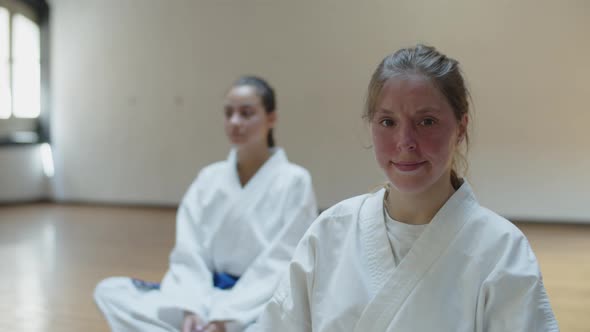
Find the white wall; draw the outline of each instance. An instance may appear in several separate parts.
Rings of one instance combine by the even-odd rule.
[[[19,146],[1,146],[0,151],[0,203],[8,203],[24,201],[32,201],[47,198],[49,188],[48,183],[43,171],[43,167],[40,152],[40,145],[23,145]]]
[[[106,0],[96,1],[52,0],[51,9],[52,132],[56,151],[56,197],[61,200],[161,204],[176,204],[199,168],[226,155],[229,147],[222,132],[222,96],[232,81],[242,73],[255,73],[267,78],[277,88],[279,109],[278,143],[286,148],[290,159],[311,170],[322,208],[351,195],[365,192],[384,181],[370,151],[364,147],[370,142],[360,116],[369,76],[382,57],[395,49],[421,42],[432,44],[462,62],[475,102],[475,125],[470,157],[470,177],[483,204],[511,218],[590,221],[590,134],[586,128],[590,120],[587,99],[590,87],[586,80],[590,75],[590,2],[584,1],[409,1],[330,1]]]

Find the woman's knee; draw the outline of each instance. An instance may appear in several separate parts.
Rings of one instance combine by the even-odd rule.
[[[94,290],[94,300],[98,303],[110,302],[116,298],[116,297],[124,295],[131,284],[130,279],[125,277],[110,277],[99,282],[96,286]]]

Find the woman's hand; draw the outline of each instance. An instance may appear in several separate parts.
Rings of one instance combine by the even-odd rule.
[[[208,324],[207,325],[204,330],[206,332],[224,332],[226,331],[225,326],[225,322],[221,321],[213,321]]]
[[[206,326],[202,319],[196,314],[188,312],[185,312],[185,315],[182,327],[182,332],[204,332],[206,327]]]

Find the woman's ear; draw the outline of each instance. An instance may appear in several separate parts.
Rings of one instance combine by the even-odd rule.
[[[267,117],[268,125],[269,123],[269,128],[274,128],[275,125],[277,120],[277,112],[269,112],[271,113],[266,113]]]

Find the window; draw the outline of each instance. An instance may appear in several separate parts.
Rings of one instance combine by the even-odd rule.
[[[10,83],[9,42],[9,13],[7,9],[0,7],[0,119],[4,119],[9,118],[12,112],[12,107]]]
[[[13,46],[12,50],[13,96],[13,115],[17,117],[26,118],[37,118],[40,114],[40,58],[39,27],[34,22],[22,15],[18,14],[13,16],[12,36]]]
[[[41,108],[40,77],[40,30],[38,24],[23,14],[0,7],[0,119],[18,118],[31,119],[39,117]]]

